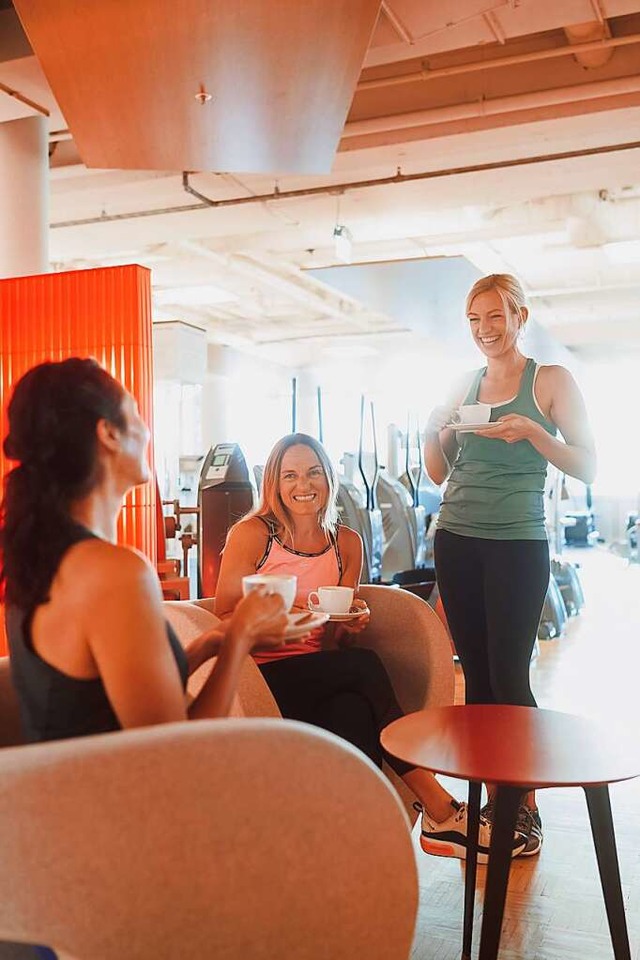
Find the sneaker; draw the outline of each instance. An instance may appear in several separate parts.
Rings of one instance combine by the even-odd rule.
[[[466,804],[452,800],[452,814],[443,822],[435,822],[419,803],[413,805],[422,815],[420,844],[424,852],[439,856],[448,856],[466,860],[467,845],[468,809]],[[479,827],[477,863],[487,864],[491,835],[491,824],[481,816]],[[512,856],[517,856],[526,846],[526,837],[516,833],[514,837]]]
[[[495,808],[495,802],[493,797],[490,797],[480,811],[481,816],[491,824],[492,824],[494,820]]]
[[[516,826],[516,830],[526,838],[526,843],[523,849],[519,852],[518,856],[524,857],[537,855],[540,851],[543,840],[543,836],[541,820],[538,808],[532,809],[523,804],[520,807]]]

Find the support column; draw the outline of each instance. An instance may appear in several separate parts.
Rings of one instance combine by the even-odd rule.
[[[46,273],[49,269],[48,236],[49,226],[48,181],[49,172],[48,155],[48,119],[41,115],[0,123],[0,249],[0,278],[15,277]]]
[[[153,429],[151,314],[150,272],[139,265],[55,273],[0,280],[0,445],[7,431],[6,408],[13,385],[29,368],[45,360],[61,360],[69,356],[94,357],[129,390],[137,401],[142,418]],[[118,541],[135,547],[144,553],[155,563],[157,544],[156,536],[155,485],[147,483],[135,488],[126,498],[118,526]],[[0,486],[10,465],[4,457],[0,446]],[[2,628],[0,611],[0,653],[2,653]]]

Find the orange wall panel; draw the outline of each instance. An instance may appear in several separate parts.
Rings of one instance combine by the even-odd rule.
[[[0,280],[0,437],[6,436],[6,407],[14,383],[32,366],[46,360],[60,360],[70,356],[91,356],[100,362],[136,399],[142,416],[153,433],[153,388],[150,274],[147,269],[134,265],[56,273]],[[148,483],[137,488],[127,497],[122,513],[118,532],[119,542],[137,547],[156,563],[156,509],[154,484]],[[0,451],[0,477],[1,481],[11,466]]]

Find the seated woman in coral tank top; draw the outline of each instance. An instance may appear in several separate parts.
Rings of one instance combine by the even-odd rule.
[[[296,606],[306,609],[308,594],[323,586],[349,586],[356,592],[355,605],[366,612],[353,620],[325,625],[308,635],[304,641],[253,655],[284,717],[314,724],[330,731],[356,745],[380,767],[383,757],[417,796],[422,814],[422,848],[428,853],[466,857],[467,806],[454,800],[429,771],[418,769],[382,752],[379,737],[381,729],[403,715],[385,668],[375,652],[356,645],[357,634],[365,628],[369,619],[364,602],[357,598],[362,562],[362,543],[358,532],[338,523],[337,504],[338,483],[333,466],[321,443],[306,434],[294,433],[279,440],[268,457],[263,474],[261,501],[255,510],[232,527],[224,550],[216,598],[216,613],[223,618],[229,615],[242,595],[242,578],[252,574],[294,574],[297,578]],[[480,857],[486,861],[491,829],[483,819],[480,829]],[[524,839],[514,837],[514,854],[522,848]]]

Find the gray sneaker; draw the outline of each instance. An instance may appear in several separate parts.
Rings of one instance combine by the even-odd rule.
[[[521,857],[533,856],[539,854],[543,840],[543,834],[541,820],[538,808],[531,809],[523,803],[519,810],[516,826],[516,831],[526,837],[526,843],[524,847],[517,855]]]
[[[521,803],[516,823],[516,833],[522,835],[526,845],[515,855],[519,857],[533,856],[539,853],[542,845],[543,837],[541,820],[538,808],[532,809]],[[481,810],[481,815],[488,823],[493,824],[495,813],[495,798],[490,798]]]

